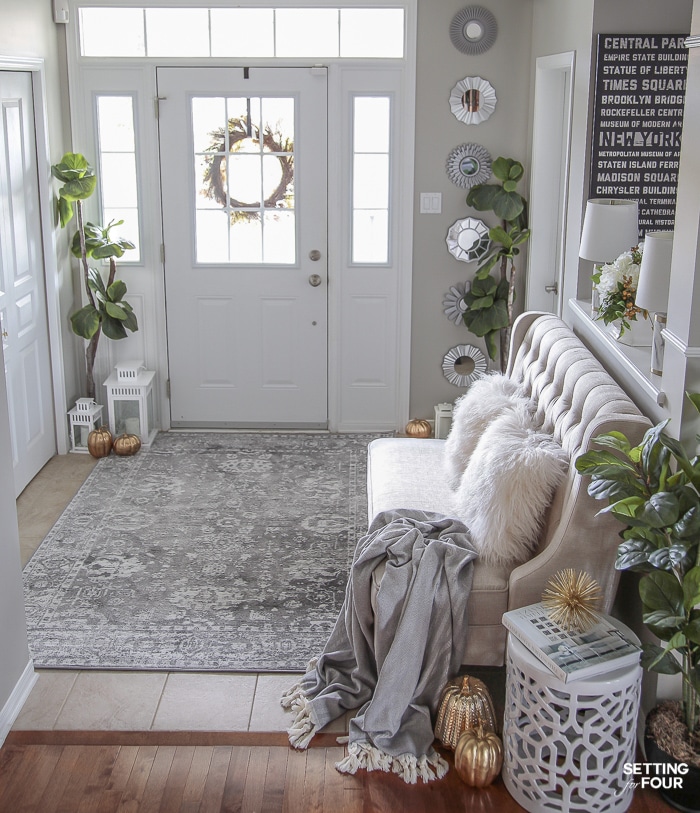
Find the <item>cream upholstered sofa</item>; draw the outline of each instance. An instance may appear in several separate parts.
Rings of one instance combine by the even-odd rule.
[[[537,421],[565,450],[569,459],[568,471],[548,510],[537,549],[531,559],[510,569],[506,566],[489,565],[477,559],[467,610],[469,627],[463,664],[500,666],[504,661],[506,633],[500,621],[504,612],[539,601],[549,576],[563,568],[585,570],[599,582],[604,595],[603,610],[611,610],[619,575],[613,568],[621,524],[608,514],[596,516],[602,505],[587,494],[587,481],[575,470],[576,457],[591,448],[591,440],[601,433],[616,430],[624,432],[635,444],[651,424],[566,324],[553,315],[530,312],[519,316],[512,329],[509,367],[506,373],[535,404]],[[455,505],[455,492],[447,485],[443,462],[444,439],[382,438],[371,442],[368,452],[368,511],[370,520],[380,512],[393,509],[419,509],[460,517]],[[377,568],[373,586],[375,594],[381,580],[382,568]]]

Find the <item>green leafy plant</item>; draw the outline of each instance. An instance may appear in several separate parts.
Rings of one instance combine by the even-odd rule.
[[[127,337],[127,331],[138,331],[138,322],[130,304],[124,300],[127,290],[125,283],[116,278],[116,259],[122,257],[124,252],[134,248],[134,244],[127,240],[110,236],[111,229],[123,225],[123,221],[112,221],[105,226],[84,222],[82,204],[96,189],[97,177],[84,155],[73,153],[66,153],[58,164],[52,166],[52,175],[63,184],[58,191],[58,210],[61,226],[65,228],[74,216],[73,208],[75,204],[78,228],[72,240],[71,251],[80,261],[87,303],[70,316],[73,333],[87,340],[86,357],[87,393],[89,397],[95,398],[94,365],[101,333],[111,339],[117,340]],[[90,267],[88,259],[108,260],[109,268],[106,284],[99,268]]]
[[[492,163],[492,174],[501,182],[497,184],[479,184],[471,188],[466,199],[467,204],[479,211],[492,211],[503,223],[488,230],[492,245],[477,271],[470,290],[464,297],[466,308],[463,318],[466,325],[472,333],[485,339],[488,355],[494,361],[498,353],[496,337],[500,337],[500,370],[506,370],[510,329],[512,325],[516,274],[514,260],[531,234],[527,224],[527,201],[515,190],[524,173],[523,164],[512,159],[500,157]],[[498,278],[492,274],[492,270],[500,264]]]
[[[643,608],[642,622],[662,643],[644,645],[642,664],[648,669],[662,674],[682,674],[682,710],[690,741],[696,753],[700,751],[700,733],[697,729],[700,716],[700,610],[696,607],[700,602],[700,459],[697,455],[689,456],[681,443],[665,434],[666,420],[647,431],[640,445],[632,446],[621,432],[609,432],[594,439],[603,451],[590,451],[576,460],[577,471],[592,478],[587,491],[597,499],[608,499],[608,505],[601,512],[609,512],[627,527],[622,532],[615,565],[618,570],[630,570],[644,573],[638,585]],[[688,395],[696,409],[700,412],[700,395]]]

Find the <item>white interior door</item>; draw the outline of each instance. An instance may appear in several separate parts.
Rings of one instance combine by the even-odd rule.
[[[56,439],[53,418],[53,403],[40,216],[31,76],[29,72],[0,71],[0,330],[2,334],[13,456],[16,496],[56,452]]]
[[[161,68],[157,69],[168,349],[172,425],[177,426],[276,426],[327,427],[327,245],[326,70],[322,68]]]
[[[574,52],[566,53],[537,58],[536,67],[531,179],[530,188],[530,222],[532,234],[529,244],[526,309],[552,312],[561,316],[564,267],[566,254],[566,219],[573,102]]]

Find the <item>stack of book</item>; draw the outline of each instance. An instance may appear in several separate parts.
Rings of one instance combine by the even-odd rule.
[[[579,680],[630,666],[639,662],[641,650],[637,642],[603,616],[595,625],[583,632],[566,632],[551,621],[541,602],[529,606],[506,612],[502,620],[505,627],[513,635],[563,682]]]

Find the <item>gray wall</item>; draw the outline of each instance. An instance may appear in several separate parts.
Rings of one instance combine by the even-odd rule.
[[[466,191],[453,184],[446,175],[445,166],[449,151],[463,143],[476,143],[486,148],[494,160],[500,156],[521,160],[527,170],[529,162],[528,120],[529,115],[532,0],[490,0],[483,4],[494,13],[499,26],[497,40],[490,50],[479,56],[465,56],[451,44],[448,27],[455,13],[465,6],[464,0],[418,0],[418,15],[416,117],[415,202],[413,257],[412,355],[410,407],[411,417],[433,418],[435,404],[452,401],[464,391],[450,384],[443,376],[441,365],[444,354],[453,346],[464,343],[471,344],[485,352],[483,341],[472,335],[464,325],[457,326],[444,316],[442,308],[443,295],[454,284],[472,279],[478,264],[457,261],[447,250],[445,239],[448,229],[457,219],[471,215],[481,217],[491,226],[498,222],[466,206]],[[477,125],[462,124],[451,112],[448,102],[451,88],[467,76],[481,76],[493,85],[497,98],[496,109],[489,119]],[[442,192],[442,215],[419,214],[419,194],[423,192]],[[518,189],[525,194],[527,189],[527,177]]]

